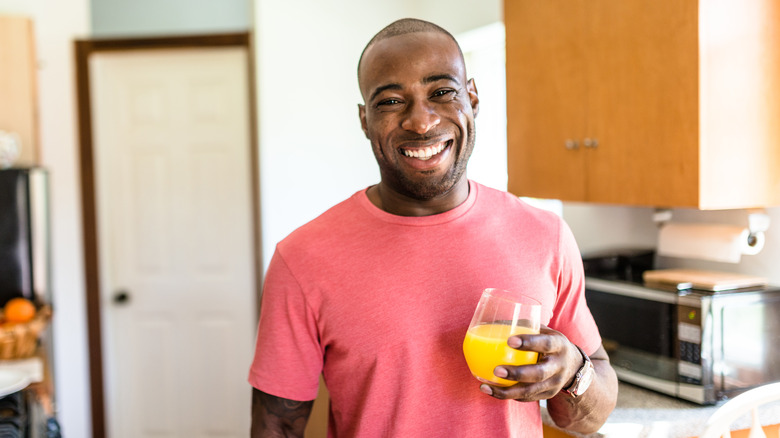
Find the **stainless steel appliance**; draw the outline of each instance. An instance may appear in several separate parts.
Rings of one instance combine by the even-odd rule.
[[[33,300],[49,300],[49,256],[47,174],[43,168],[15,168],[0,170],[0,306],[4,305],[10,298],[21,296]]]
[[[586,270],[586,298],[600,331],[612,364],[621,380],[699,404],[713,404],[765,383],[780,381],[780,287],[759,287],[717,291],[695,290],[688,284],[679,284],[674,287],[648,286],[641,281],[641,271],[648,268],[648,252],[631,252],[623,254],[601,255],[584,258]]]

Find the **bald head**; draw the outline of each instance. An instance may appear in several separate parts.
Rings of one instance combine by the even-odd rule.
[[[365,53],[376,43],[386,39],[401,35],[412,33],[429,32],[442,34],[447,36],[455,43],[462,58],[462,52],[455,38],[445,29],[431,22],[413,18],[404,18],[396,21],[390,24],[378,32],[368,43],[361,54],[358,65],[358,82],[361,78],[360,68],[362,64]]]

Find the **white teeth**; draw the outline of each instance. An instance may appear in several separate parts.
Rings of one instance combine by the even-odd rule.
[[[446,143],[441,143],[435,146],[431,146],[421,149],[409,150],[403,149],[402,152],[405,156],[419,159],[424,161],[429,159],[435,155],[439,153],[446,147]]]

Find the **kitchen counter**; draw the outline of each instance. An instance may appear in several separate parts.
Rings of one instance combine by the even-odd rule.
[[[620,381],[617,405],[607,422],[596,434],[588,435],[587,438],[685,438],[694,437],[704,432],[704,426],[708,419],[722,404],[714,406],[703,406],[677,399],[629,384]],[[780,402],[765,404],[759,411],[759,417],[762,425],[780,424]],[[746,429],[750,427],[750,418],[747,414],[732,424],[732,430]],[[545,408],[542,412],[544,424],[555,427]]]

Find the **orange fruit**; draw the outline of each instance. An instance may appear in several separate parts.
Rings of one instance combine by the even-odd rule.
[[[30,321],[35,316],[36,312],[35,305],[30,300],[20,297],[13,298],[6,303],[4,307],[4,312],[6,321],[14,323],[22,323]]]

